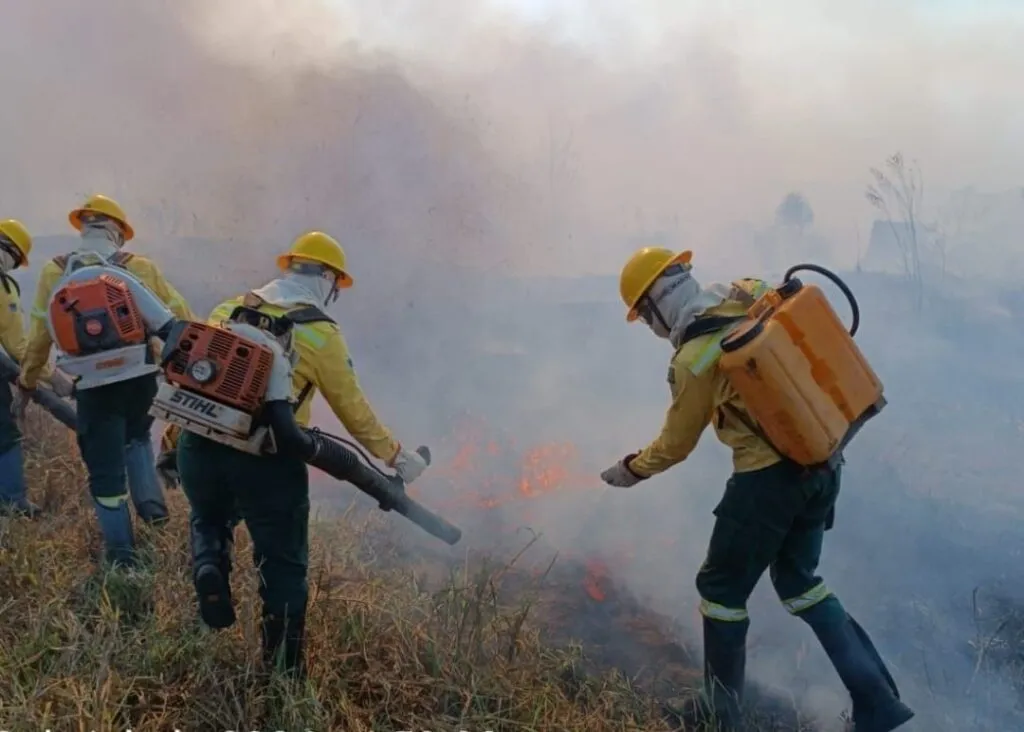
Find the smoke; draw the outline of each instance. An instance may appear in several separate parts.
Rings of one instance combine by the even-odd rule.
[[[670,353],[641,327],[626,327],[613,280],[542,279],[613,274],[639,239],[694,249],[702,281],[749,275],[742,262],[782,268],[790,253],[750,234],[769,226],[776,206],[790,190],[805,193],[813,207],[818,261],[852,265],[872,216],[862,199],[869,168],[900,149],[922,161],[930,203],[967,184],[993,192],[1020,185],[1024,151],[1015,139],[1024,121],[1021,9],[991,0],[982,11],[931,2],[859,3],[801,0],[766,3],[586,2],[225,0],[98,0],[8,4],[4,8],[1,214],[21,218],[39,235],[68,233],[65,215],[88,192],[105,192],[123,203],[138,234],[137,248],[153,255],[199,311],[271,274],[274,254],[299,232],[320,227],[344,241],[357,284],[338,308],[363,384],[382,417],[404,439],[441,442],[467,412],[524,443],[563,439],[579,446],[578,471],[589,476],[655,435],[669,392],[663,378]],[[923,324],[897,305],[902,294],[867,278],[857,281],[867,299],[863,343],[893,395],[890,409],[850,452],[849,496],[823,570],[901,664],[897,674],[915,703],[938,706],[937,696],[953,697],[951,718],[967,718],[983,704],[938,688],[904,624],[884,615],[882,598],[913,576],[914,598],[962,598],[977,579],[968,564],[951,577],[933,566],[958,554],[921,527],[900,537],[900,521],[927,509],[947,517],[991,498],[1020,510],[997,486],[1013,484],[1012,441],[1001,436],[984,446],[986,479],[952,473],[967,458],[964,435],[982,433],[1022,404],[1020,383],[1006,383],[996,398],[971,385],[993,376],[959,360],[954,342],[969,331],[934,319]],[[682,618],[693,608],[692,584],[730,457],[708,437],[687,464],[630,492],[580,493],[552,506],[535,522],[560,544],[610,552],[630,540],[638,558],[627,581],[659,609]],[[793,689],[793,648],[806,637],[760,589],[755,612],[778,642],[755,657],[751,671]],[[942,432],[950,411],[923,420],[926,403],[948,404],[952,383],[967,391],[955,428]],[[950,689],[972,672],[961,651],[943,645]],[[959,606],[932,613],[965,639],[971,630]],[[986,326],[969,330],[988,350],[1003,336]],[[976,562],[1002,568],[1007,560],[994,549]],[[833,691],[819,659],[808,677]],[[1009,363],[1024,349],[998,341]],[[906,535],[934,550],[911,552]],[[660,541],[666,534],[680,541],[667,553]],[[493,472],[512,471],[494,457]]]

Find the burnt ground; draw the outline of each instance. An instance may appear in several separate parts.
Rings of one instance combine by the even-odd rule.
[[[544,638],[556,648],[578,643],[584,654],[582,673],[599,673],[614,669],[633,681],[635,686],[661,702],[689,695],[701,684],[701,656],[700,638],[687,638],[687,632],[671,619],[645,608],[641,601],[619,585],[601,562],[569,559],[555,564],[545,581],[546,587],[540,591],[537,616],[544,619]],[[772,695],[748,681],[745,693],[745,705],[756,730],[812,730],[794,708],[791,700]]]
[[[665,704],[692,695],[701,683],[701,640],[677,622],[646,607],[641,600],[615,580],[614,572],[602,560],[560,553],[553,563],[531,563],[521,556],[526,553],[520,540],[518,553],[497,540],[490,551],[464,553],[457,562],[430,543],[412,548],[400,540],[390,544],[390,549],[376,554],[377,560],[413,564],[421,580],[428,574],[441,581],[452,573],[476,572],[478,576],[490,575],[497,597],[507,606],[530,604],[530,616],[542,639],[553,648],[577,648],[580,662],[566,671],[565,690],[571,697],[584,680],[612,672],[623,676],[661,708],[666,721],[674,728],[678,724]],[[745,692],[745,706],[752,728],[761,732],[812,732],[816,728],[799,714],[791,698],[774,695],[748,680]]]

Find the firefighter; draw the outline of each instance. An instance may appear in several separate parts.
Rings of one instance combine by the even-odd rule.
[[[134,564],[134,537],[128,503],[129,494],[140,518],[147,523],[162,524],[168,520],[166,504],[156,473],[150,433],[153,421],[147,412],[157,389],[156,368],[153,372],[115,383],[77,390],[78,445],[89,475],[89,487],[104,540],[106,559],[116,564]],[[120,205],[106,196],[94,195],[69,213],[69,221],[82,237],[76,252],[96,252],[114,266],[123,268],[141,282],[180,319],[191,319],[193,315],[183,298],[167,281],[156,264],[146,257],[124,251],[123,246],[134,238],[134,231]],[[40,274],[31,319],[26,354],[18,384],[20,388],[17,410],[20,414],[48,359],[53,342],[48,325],[50,299],[64,272],[67,261],[66,255],[55,258],[44,265]]]
[[[201,619],[213,629],[228,628],[236,620],[229,587],[233,527],[239,515],[246,523],[253,543],[253,560],[261,569],[260,593],[262,601],[261,637],[263,661],[268,670],[277,666],[300,677],[304,673],[303,652],[307,593],[309,494],[307,465],[300,459],[273,455],[252,455],[183,430],[177,442],[177,467],[182,488],[190,503],[193,576]],[[413,482],[427,466],[421,455],[405,449],[379,421],[363,393],[339,326],[321,310],[335,302],[340,290],[353,284],[341,245],[327,234],[314,231],[300,235],[276,262],[284,274],[255,291],[220,304],[212,311],[208,322],[215,325],[225,322],[237,306],[244,305],[276,318],[286,314],[294,321],[293,339],[296,364],[293,373],[293,395],[296,401],[296,421],[303,426],[309,424],[312,398],[318,390],[351,435],[377,458],[388,463],[407,484]],[[165,435],[165,448],[174,442]]]
[[[32,247],[31,235],[22,223],[14,219],[0,221],[0,345],[17,364],[23,360],[26,342],[20,302],[20,288],[9,273],[17,268],[29,265],[28,257]],[[0,385],[0,512],[31,517],[40,515],[40,508],[27,497],[22,448],[22,434],[12,409],[12,388],[6,384]],[[71,380],[47,367],[42,375],[43,380],[48,380],[56,393],[62,397],[71,396]]]
[[[787,611],[809,624],[852,697],[854,729],[858,732],[889,732],[911,719],[915,714],[901,702],[895,684],[868,636],[816,573],[825,533],[833,524],[841,468],[806,470],[775,452],[717,366],[718,344],[731,325],[767,287],[762,281],[748,280],[702,288],[692,275],[690,251],[677,254],[667,249],[648,247],[637,251],[626,263],[620,275],[620,295],[628,310],[627,321],[642,320],[658,337],[668,340],[675,350],[667,377],[672,397],[660,435],[641,451],[626,456],[600,475],[611,486],[629,488],[686,460],[710,422],[720,441],[733,450],[733,472],[717,507],[707,555],[696,577],[703,623],[704,685],[702,692],[675,711],[692,726],[715,719],[727,730],[741,730],[740,708],[745,677],[746,637],[749,624],[746,603],[760,577],[768,569],[774,589]]]

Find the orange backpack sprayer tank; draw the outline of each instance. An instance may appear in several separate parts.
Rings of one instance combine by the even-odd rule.
[[[862,426],[886,405],[882,384],[853,339],[859,325],[859,307],[850,289],[833,273],[817,265],[801,264],[787,270],[782,285],[762,295],[748,311],[747,317],[722,340],[719,365],[774,449],[803,467],[833,463]],[[853,314],[853,325],[848,332],[819,286],[805,284],[793,276],[798,271],[814,271],[831,279],[849,299]]]
[[[153,363],[148,342],[150,337],[163,334],[173,321],[173,314],[161,301],[127,270],[112,264],[97,253],[85,251],[70,255],[65,262],[64,273],[50,297],[47,322],[51,337],[58,350],[56,366],[76,379],[76,389],[83,390],[157,372],[159,368]]]

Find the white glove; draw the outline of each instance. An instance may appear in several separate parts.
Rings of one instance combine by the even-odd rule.
[[[628,488],[633,486],[644,480],[644,478],[633,473],[628,467],[629,461],[637,456],[635,454],[630,454],[611,467],[601,473],[601,477],[604,482],[612,486]]]
[[[398,475],[404,483],[409,484],[416,480],[425,470],[428,464],[424,458],[416,451],[410,451],[400,447],[399,451],[393,459],[392,464]]]
[[[64,374],[58,371],[54,371],[50,379],[50,385],[54,393],[61,398],[67,398],[71,396],[73,392],[74,384],[72,380]]]

